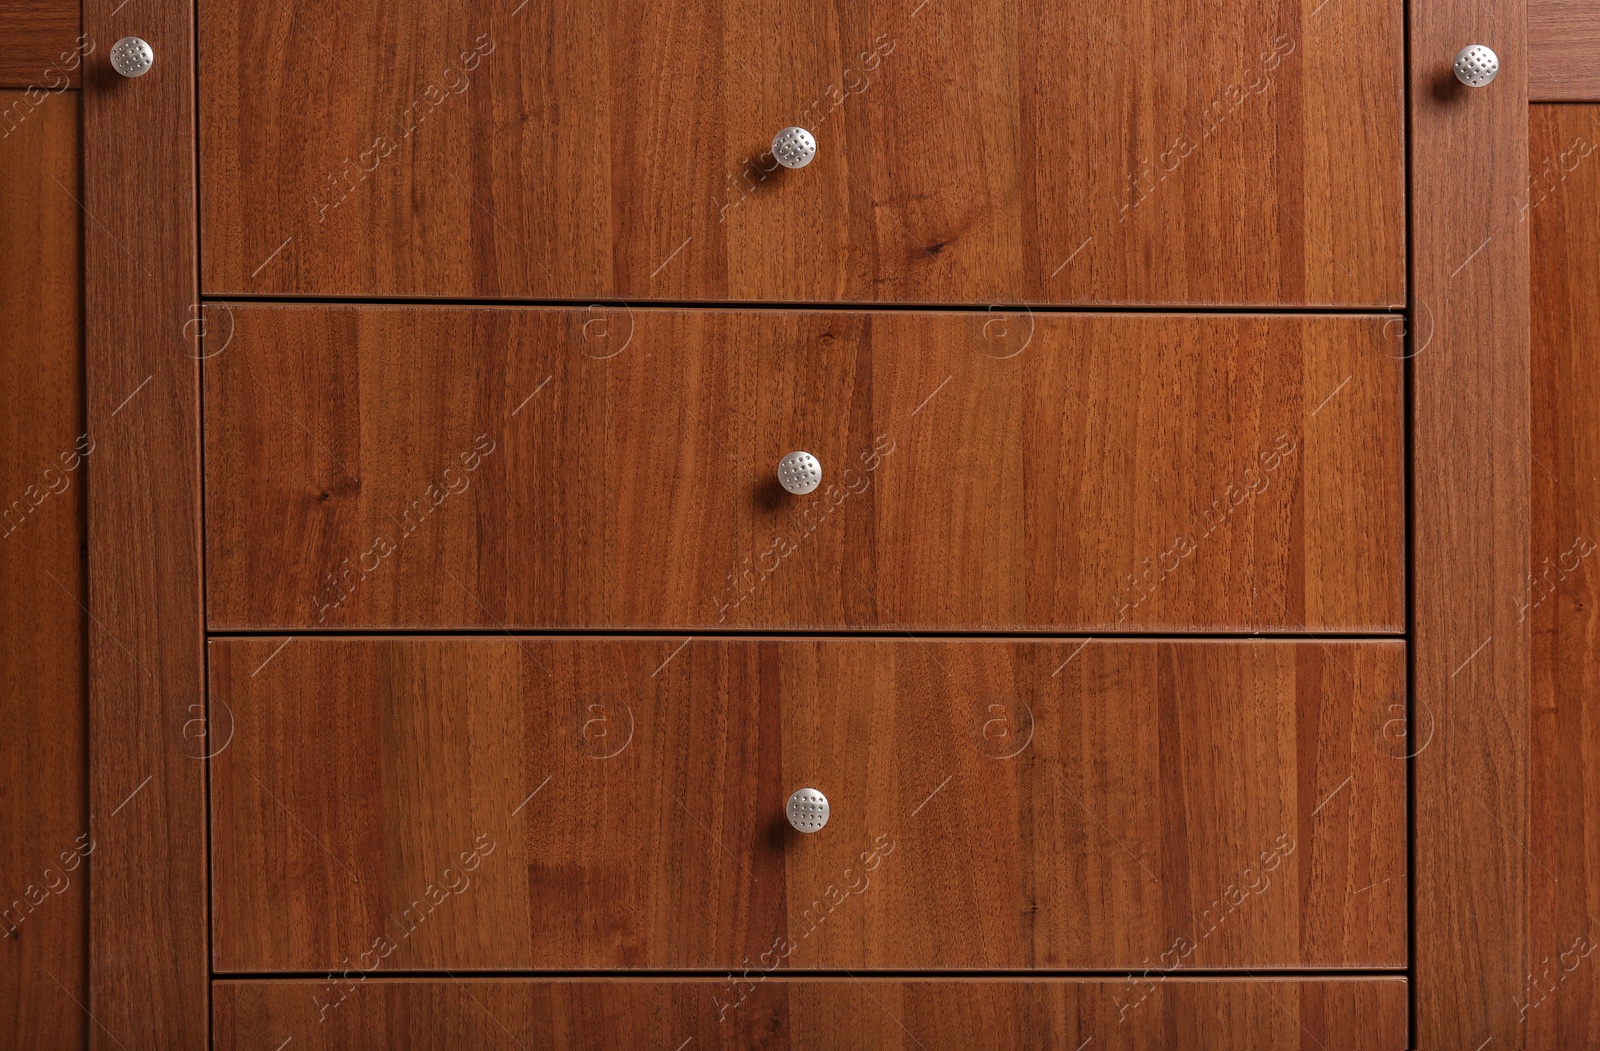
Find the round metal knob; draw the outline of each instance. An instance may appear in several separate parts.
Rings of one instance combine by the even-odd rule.
[[[828,821],[830,810],[828,801],[822,792],[809,788],[801,788],[793,793],[789,798],[786,809],[789,822],[797,830],[804,833],[814,833],[822,829]]]
[[[822,469],[819,461],[808,452],[796,451],[784,456],[778,466],[778,476],[781,486],[788,492],[795,495],[805,495],[817,489],[822,479]]]
[[[153,50],[147,42],[135,36],[128,36],[114,43],[110,53],[111,63],[116,72],[126,77],[132,78],[141,76],[152,67],[154,60]]]
[[[806,166],[815,157],[817,146],[815,139],[806,129],[798,127],[789,127],[780,131],[773,139],[771,150],[777,162],[787,168],[796,169]]]
[[[1474,44],[1464,48],[1458,54],[1454,62],[1454,71],[1457,78],[1461,83],[1474,88],[1485,86],[1495,78],[1499,71],[1498,57],[1494,51],[1486,46]]]

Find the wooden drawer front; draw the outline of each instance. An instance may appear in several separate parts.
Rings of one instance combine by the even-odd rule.
[[[1013,980],[771,979],[734,985],[722,979],[631,980],[352,979],[345,981],[218,981],[213,984],[214,1046],[220,1051],[255,1051],[290,1036],[298,1048],[504,1049],[759,1048],[967,1051],[971,1048],[1138,1051],[1283,1051],[1400,1051],[1408,1045],[1405,979],[1173,979],[1147,982],[1122,979]]]
[[[1402,372],[1394,326],[1385,318],[670,310],[235,306],[231,343],[205,367],[209,612],[213,628],[852,628],[1401,632],[1404,596]],[[786,495],[775,482],[778,459],[800,448],[821,458],[825,487],[803,498]]]
[[[383,969],[741,968],[1403,967],[1406,957],[1404,765],[1381,736],[1406,688],[1403,643],[1097,641],[344,639],[239,639],[211,642],[213,720],[231,719],[231,740],[211,761],[215,967],[222,971],[324,971],[363,958]],[[827,794],[833,814],[812,836],[790,830],[783,813],[788,793],[807,785]]]
[[[403,0],[385,5],[209,0],[198,7],[203,283],[210,293],[845,302],[1310,305],[1383,308],[1405,302],[1402,6],[1385,0],[1249,0],[1224,7],[1202,0],[1123,5],[1001,0],[925,5],[886,0],[820,6],[807,0],[731,5],[705,0],[547,0],[491,11],[472,0]],[[815,129],[820,151],[808,168],[788,171],[763,156],[777,130],[796,123]]]

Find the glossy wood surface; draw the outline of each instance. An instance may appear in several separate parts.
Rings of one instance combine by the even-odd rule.
[[[207,904],[204,751],[204,664],[201,578],[197,289],[194,130],[193,4],[185,0],[84,0],[84,32],[101,42],[136,33],[152,44],[158,63],[137,80],[120,77],[103,57],[89,65],[82,93],[85,261],[85,346],[88,431],[95,444],[88,494],[88,526],[91,830],[96,841],[91,896],[90,1041],[97,1051],[200,1049],[208,1044]]]
[[[0,139],[9,139],[19,114],[29,113],[53,94],[69,86],[77,87],[81,79],[81,54],[94,49],[80,38],[80,0],[0,0],[0,88],[24,89],[22,97],[7,96],[0,108]]]
[[[82,299],[80,214],[72,195],[79,193],[79,99],[70,95],[35,116],[0,144],[0,240],[8,256],[0,269],[0,453],[0,722],[0,905],[0,1047],[25,1048],[83,1046],[89,1021],[73,1000],[87,1001],[88,868],[79,849],[92,853],[88,832],[87,765],[86,587],[83,564],[85,459],[81,313]],[[0,108],[15,100],[16,92],[0,91]]]
[[[1543,1051],[1600,1044],[1600,888],[1600,819],[1592,803],[1600,789],[1600,642],[1597,633],[1597,545],[1600,541],[1600,423],[1595,411],[1600,392],[1600,258],[1600,157],[1592,153],[1600,105],[1562,105],[1531,108],[1530,158],[1537,188],[1530,211],[1533,397],[1533,573],[1519,604],[1533,630],[1532,808],[1529,879],[1533,900],[1531,943],[1517,1010],[1529,1029],[1529,1047]],[[1564,155],[1574,162],[1554,180],[1544,171],[1543,158]]]
[[[219,971],[323,971],[353,961],[365,969],[688,968],[861,968],[1400,967],[1406,957],[1404,764],[1388,754],[1382,728],[1405,694],[1402,643],[570,639],[267,639],[212,641],[213,718],[228,714],[235,735],[211,763],[215,966]],[[784,801],[803,785],[823,791],[833,810],[824,830],[805,836],[787,827]]]
[[[388,5],[213,0],[200,6],[204,283],[209,293],[705,301],[1309,305],[1385,308],[1405,302],[1402,6],[1383,0],[1250,0],[1221,9],[1202,0],[1120,5],[994,0],[956,5],[894,3],[725,5],[707,0],[472,4],[469,0]],[[807,169],[788,171],[763,156],[777,130],[795,123],[815,128],[820,151]]]
[[[1529,93],[1534,101],[1600,101],[1600,7],[1589,0],[1527,0]]]
[[[1400,632],[1403,626],[1402,327],[1396,318],[372,307],[231,306],[228,349],[206,362],[210,617],[212,628],[438,627],[911,628]],[[824,487],[806,497],[787,496],[775,483],[778,459],[799,448],[821,458]]]
[[[1171,980],[1149,983],[1149,993],[1132,1010],[1128,980],[1011,980],[770,979],[748,986],[745,1002],[719,1019],[718,998],[727,984],[718,980],[375,980],[336,986],[349,995],[320,1022],[313,998],[327,993],[327,984],[307,981],[219,982],[215,985],[217,1051],[251,1051],[290,1036],[293,1047],[330,1048],[494,1049],[655,1047],[678,1048],[1000,1049],[1070,1051],[1092,1047],[1139,1051],[1302,1051],[1319,1048],[1347,1051],[1397,1051],[1405,1042],[1406,986],[1403,978]]]
[[[1414,1046],[1425,1051],[1505,1051],[1526,1046],[1527,1033],[1514,1002],[1522,990],[1528,943],[1529,632],[1517,609],[1529,568],[1530,485],[1528,235],[1521,207],[1528,181],[1526,5],[1525,0],[1447,0],[1410,4],[1413,279],[1411,357],[1411,646],[1413,674],[1408,751],[1414,754]],[[1485,43],[1499,53],[1502,72],[1485,90],[1461,87],[1450,70],[1456,51],[1469,42]]]

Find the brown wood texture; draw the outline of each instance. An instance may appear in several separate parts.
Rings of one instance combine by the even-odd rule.
[[[0,137],[10,137],[6,132],[8,119],[14,120],[17,113],[30,110],[43,101],[45,96],[80,84],[83,56],[93,52],[94,46],[80,35],[80,0],[0,0],[0,88],[17,88],[26,90],[19,106],[18,98],[7,96],[4,107],[0,107]]]
[[[1389,308],[1405,301],[1402,6],[1385,0],[1250,0],[1222,10],[1202,0],[1126,6],[999,0],[954,5],[897,3],[724,5],[709,0],[533,3],[490,11],[468,0],[390,6],[222,0],[201,5],[204,278],[208,293],[843,302],[1308,305]],[[809,167],[791,172],[762,157],[777,130],[792,123],[815,127],[820,151]]]
[[[739,640],[271,637],[212,641],[213,708],[236,728],[230,745],[212,760],[215,967],[220,971],[619,968],[989,968],[1400,967],[1406,961],[1405,771],[1382,732],[1405,696],[1402,642]],[[826,793],[833,814],[815,836],[788,829],[784,801],[803,785]]]
[[[1528,180],[1526,6],[1522,0],[1453,0],[1447,3],[1410,4],[1413,276],[1412,394],[1412,703],[1409,726],[1413,764],[1415,1046],[1426,1051],[1524,1048],[1528,1034],[1517,1009],[1529,946],[1529,631],[1518,610],[1529,570],[1530,482],[1528,235],[1521,206]],[[1451,65],[1458,49],[1474,41],[1493,47],[1501,58],[1501,75],[1486,89],[1468,89],[1454,80]]]
[[[487,1049],[661,1047],[717,1048],[954,1049],[984,1048],[1050,1051],[1108,1048],[1123,1051],[1292,1051],[1396,1051],[1406,1045],[1406,983],[1402,978],[1171,980],[1149,983],[1148,996],[1129,1012],[1118,1006],[1130,1002],[1127,980],[773,979],[741,986],[747,1000],[720,1018],[717,997],[727,995],[727,982],[714,979],[646,980],[371,980],[331,986],[348,995],[319,1022],[315,998],[338,996],[325,981],[221,981],[216,984],[217,1051],[253,1051],[292,1036],[296,1048]]]
[[[73,196],[80,192],[78,97],[58,98],[0,143],[0,241],[7,255],[0,272],[0,470],[0,784],[0,977],[0,1045],[15,1048],[83,1046],[90,1021],[74,1001],[87,1002],[88,864],[87,752],[86,591],[83,560],[85,451],[82,351],[81,217]],[[12,104],[18,92],[0,91],[0,108]]]
[[[1590,0],[1527,0],[1529,94],[1533,101],[1600,101],[1600,7]]]
[[[1596,626],[1599,595],[1594,556],[1600,543],[1600,421],[1595,412],[1600,386],[1600,219],[1593,202],[1600,196],[1600,159],[1594,145],[1600,130],[1600,105],[1532,106],[1529,141],[1534,190],[1530,203],[1533,402],[1533,572],[1521,602],[1533,631],[1532,821],[1529,840],[1535,863],[1528,869],[1534,904],[1531,946],[1518,1008],[1528,1027],[1530,1049],[1600,1046],[1600,923],[1600,823],[1592,802],[1600,790],[1600,670]]]
[[[1021,630],[1303,630],[1397,632],[1403,629],[1403,413],[1400,320],[1377,318],[501,308],[266,306],[233,306],[229,349],[206,362],[210,617],[212,628],[431,627],[883,627]],[[824,487],[801,498],[778,489],[775,464],[796,448],[821,458]]]
[[[88,525],[91,830],[95,839],[90,917],[90,1040],[95,1049],[202,1048],[208,1043],[207,905],[204,740],[204,634],[201,580],[197,290],[193,4],[183,0],[85,0],[84,31],[96,41],[113,41],[135,31],[153,46],[155,67],[137,80],[118,76],[103,60],[88,64],[83,91],[85,342],[88,435],[96,443],[88,489]]]

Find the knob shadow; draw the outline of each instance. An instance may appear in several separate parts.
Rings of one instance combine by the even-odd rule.
[[[740,191],[747,196],[764,192],[771,186],[780,181],[787,170],[772,155],[769,142],[755,145],[743,152],[744,159],[739,168],[734,181]]]
[[[770,819],[763,831],[762,841],[767,849],[780,852],[784,850],[790,831],[790,826],[786,817],[777,816]]]
[[[762,511],[777,511],[787,495],[776,478],[770,476],[759,480],[753,485],[753,495],[757,505]]]
[[[1465,90],[1465,86],[1457,79],[1452,66],[1446,66],[1435,72],[1431,86],[1432,94],[1436,100],[1447,101],[1454,99]]]

